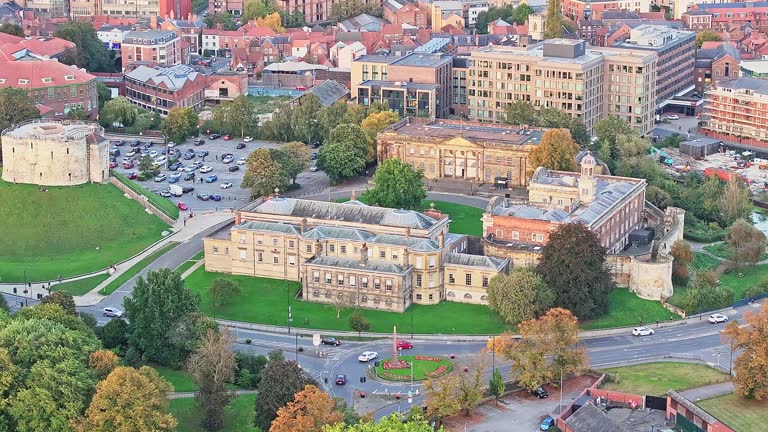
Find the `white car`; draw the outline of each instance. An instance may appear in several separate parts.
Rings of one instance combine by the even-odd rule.
[[[213,168],[209,166],[204,166],[200,168],[200,172],[202,173],[206,173],[211,172]]]
[[[103,314],[104,316],[121,318],[124,314],[123,311],[113,307],[107,307],[103,309]]]
[[[154,150],[153,150],[149,152],[149,156],[153,158],[154,158],[158,156],[158,152]]]
[[[310,172],[316,172],[318,171],[318,167],[317,166],[313,166],[311,167],[310,168]]]
[[[671,120],[679,120],[680,118],[680,116],[678,115],[670,115],[666,117],[668,118],[666,119]]]
[[[130,158],[134,157],[136,155],[136,151],[132,149],[126,153],[126,156]]]
[[[370,351],[366,351],[361,354],[357,359],[361,362],[367,362],[374,359],[378,358],[378,353],[376,352]]]
[[[230,182],[222,182],[220,186],[221,189],[227,189],[232,187],[232,183]]]
[[[632,330],[632,334],[635,336],[644,336],[653,335],[655,331],[651,329],[646,327],[637,327]]]
[[[708,321],[711,323],[715,324],[724,322],[728,322],[729,317],[723,314],[717,313],[709,316]]]
[[[237,160],[236,164],[239,165],[244,165],[246,162],[246,157],[241,157],[241,158]]]
[[[170,140],[167,144],[167,147],[170,148],[174,148],[177,144],[175,142],[171,141]]]
[[[155,159],[155,163],[160,164],[165,164],[167,161],[167,157],[165,156],[160,156]]]
[[[245,137],[244,137],[243,141],[246,142],[251,142],[253,141],[253,137],[247,136]]]

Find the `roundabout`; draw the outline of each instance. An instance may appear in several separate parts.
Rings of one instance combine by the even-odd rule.
[[[456,364],[445,357],[434,356],[408,355],[410,356],[400,356],[396,363],[391,357],[378,362],[373,369],[377,377],[383,380],[390,381],[399,382],[420,381],[431,378],[437,378],[445,375],[451,372]]]

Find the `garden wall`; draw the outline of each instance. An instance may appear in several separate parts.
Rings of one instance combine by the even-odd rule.
[[[175,221],[155,206],[143,195],[138,194],[138,193],[130,188],[115,177],[110,177],[109,181],[116,186],[122,191],[130,196],[135,200],[148,209],[155,215],[170,225],[173,225]]]

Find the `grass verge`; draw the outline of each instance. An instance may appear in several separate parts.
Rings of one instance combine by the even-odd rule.
[[[141,260],[116,278],[98,292],[103,295],[108,295],[112,293],[129,280],[154,261],[167,252],[176,247],[179,243],[175,242],[171,242]]]
[[[440,357],[410,356],[401,356],[398,358],[413,364],[413,380],[423,380],[431,376],[438,377],[446,374],[453,370],[455,364],[447,359]],[[388,358],[380,362],[379,366],[375,368],[377,376],[383,379],[391,381],[411,381],[411,368],[399,369],[384,369],[383,365],[385,361],[392,360]],[[427,360],[425,359],[435,359],[440,361]],[[421,360],[416,357],[421,357]]]
[[[135,192],[146,197],[148,201],[165,214],[175,220],[179,218],[179,209],[173,202],[154,193],[148,190],[139,184],[129,179],[120,173],[115,171],[111,171],[111,175],[118,179],[122,183]]]
[[[604,372],[617,375],[619,381],[605,384],[603,388],[610,391],[621,391],[635,394],[660,396],[665,394],[669,389],[679,391],[730,380],[729,376],[705,365],[671,362],[659,362],[616,368],[604,369]]]
[[[668,311],[657,301],[642,299],[627,289],[623,288],[616,288],[608,294],[609,310],[607,314],[600,318],[582,323],[581,328],[587,330],[621,327],[633,325],[639,325],[642,319],[642,323],[652,323],[656,321],[664,321],[675,315]]]
[[[698,271],[712,271],[716,269],[720,263],[719,260],[707,254],[700,252],[696,252],[691,266],[693,270]]]
[[[733,394],[723,396],[698,402],[699,406],[738,432],[760,432],[765,431],[768,423],[768,400],[761,401],[745,400]]]
[[[729,247],[725,242],[719,242],[704,246],[704,250],[714,255],[724,259],[730,259],[731,255]],[[758,261],[762,261],[768,259],[768,254],[763,254]]]
[[[234,399],[226,409],[222,431],[231,432],[259,432],[259,428],[253,425],[254,417],[255,394],[248,394],[246,395],[241,395]],[[194,398],[184,398],[182,399],[173,399],[169,401],[170,411],[178,420],[177,432],[205,432],[200,423],[201,421],[202,412],[199,408]]]
[[[64,291],[74,296],[80,296],[86,294],[108,278],[109,274],[100,274],[91,277],[74,281],[59,284],[51,286],[51,291]]]

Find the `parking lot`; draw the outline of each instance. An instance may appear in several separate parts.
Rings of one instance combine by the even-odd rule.
[[[168,199],[177,204],[182,201],[188,206],[190,211],[201,211],[242,207],[250,200],[250,191],[240,188],[246,165],[237,163],[238,159],[245,158],[253,151],[260,148],[278,148],[280,144],[258,140],[246,143],[241,139],[236,138],[228,141],[219,138],[211,141],[206,137],[201,137],[206,143],[197,146],[193,145],[193,138],[175,146],[181,153],[179,161],[185,166],[198,162],[213,169],[209,172],[201,174],[200,169],[193,170],[194,179],[184,180],[187,172],[183,170],[177,172],[181,174],[179,181],[173,184],[183,187],[193,187],[194,191],[185,194],[181,197],[169,197]],[[133,157],[134,168],[123,169],[122,161],[133,148],[129,144],[135,140],[126,139],[126,144],[119,147],[121,153],[116,159],[118,165],[114,170],[126,175],[132,172],[139,175],[138,155]],[[158,194],[171,185],[168,178],[160,182],[156,182],[151,179],[147,181],[136,181],[150,191]],[[322,182],[322,178],[328,178],[321,172],[307,172],[301,174],[299,181],[303,183],[313,183]],[[153,140],[155,144],[148,150],[155,151],[160,155],[163,149],[161,138],[142,140],[142,144]],[[210,200],[205,201],[198,198],[198,194],[221,195],[221,201]],[[184,153],[189,149],[193,149],[198,155],[191,159],[184,159]],[[175,173],[169,170],[167,164],[160,167],[160,172],[168,177]],[[228,153],[233,154],[233,162],[226,164],[222,162],[222,156]],[[205,182],[205,178],[214,174],[218,179],[210,183]],[[232,182],[231,188],[222,189],[221,185],[226,182]],[[246,148],[240,149],[236,148],[239,143],[244,143]],[[235,165],[238,169],[232,173],[228,170]],[[208,156],[201,156],[204,151],[208,152]]]

